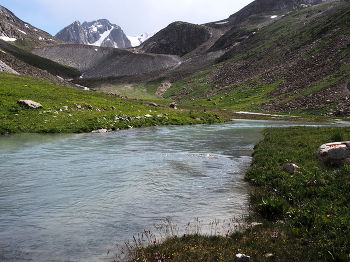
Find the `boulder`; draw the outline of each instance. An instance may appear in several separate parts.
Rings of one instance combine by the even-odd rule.
[[[170,108],[177,109],[176,104],[177,103],[174,102],[170,103]]]
[[[327,165],[341,165],[345,163],[350,164],[350,141],[345,141],[343,142],[337,142],[327,143],[320,146],[318,150],[318,156],[322,163],[326,164]]]
[[[294,174],[299,168],[296,164],[290,163],[286,163],[288,164],[284,164],[282,167],[282,170],[287,172],[291,174]]]
[[[41,104],[31,100],[18,100],[17,102],[18,104],[26,106],[26,107],[35,109],[38,108],[42,108],[43,106]]]
[[[156,103],[152,102],[149,104],[149,106],[158,107],[158,105]]]

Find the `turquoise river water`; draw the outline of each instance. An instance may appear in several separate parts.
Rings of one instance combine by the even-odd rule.
[[[124,130],[102,134],[23,134],[0,137],[0,261],[111,261],[115,259],[116,245],[129,240],[142,230],[153,230],[153,224],[161,221],[167,217],[175,224],[180,227],[197,218],[204,226],[217,219],[222,221],[247,214],[248,194],[248,185],[243,178],[245,170],[249,167],[253,147],[262,137],[261,132],[265,127],[299,125],[301,123],[289,122],[242,120],[236,120],[225,124],[186,126],[171,126]]]

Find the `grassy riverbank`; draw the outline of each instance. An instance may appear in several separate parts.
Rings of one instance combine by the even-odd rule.
[[[346,165],[341,167],[327,167],[321,164],[317,156],[317,149],[321,144],[333,141],[350,140],[350,128],[322,127],[291,127],[282,129],[272,128],[264,131],[265,138],[255,146],[252,164],[245,177],[251,184],[251,214],[245,221],[255,226],[246,227],[240,232],[231,231],[221,235],[207,236],[192,234],[168,237],[166,241],[160,243],[156,241],[145,248],[140,245],[135,241],[136,252],[134,256],[134,261],[235,261],[235,256],[239,253],[249,256],[252,261],[350,261],[350,167]],[[293,175],[281,170],[281,166],[286,163],[294,163],[301,168]]]
[[[210,123],[223,122],[216,114],[196,111],[184,111],[171,109],[167,107],[159,107],[151,106],[147,101],[126,99],[98,92],[81,90],[74,88],[62,86],[58,86],[44,80],[10,74],[0,73],[0,134],[37,132],[35,133],[66,133],[89,132],[96,129],[106,129],[113,130],[137,127],[160,125],[173,125]],[[17,100],[32,100],[41,104],[44,108],[34,109],[30,109],[17,104]]]

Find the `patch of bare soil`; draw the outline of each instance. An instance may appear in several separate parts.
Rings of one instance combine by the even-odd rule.
[[[162,97],[162,95],[173,85],[167,80],[163,81],[162,81],[161,85],[162,83],[162,85],[158,87],[156,93],[154,94],[160,97]]]

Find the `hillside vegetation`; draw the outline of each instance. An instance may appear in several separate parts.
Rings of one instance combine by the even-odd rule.
[[[173,82],[172,86],[163,96],[167,98],[178,99],[184,104],[238,110],[289,112],[296,114],[305,113],[318,115],[349,116],[350,112],[348,100],[350,96],[348,85],[350,78],[350,58],[349,54],[350,38],[350,2],[332,2],[322,5],[291,11],[268,26],[257,28],[252,22],[249,28],[235,27],[225,35],[226,42],[234,46],[216,61],[215,66]],[[258,21],[273,13],[254,16]]]

